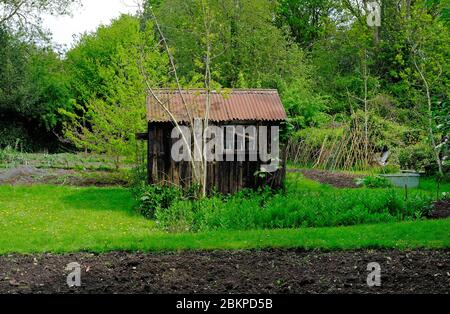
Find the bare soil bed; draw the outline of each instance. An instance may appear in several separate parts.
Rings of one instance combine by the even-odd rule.
[[[327,184],[337,188],[358,188],[358,185],[356,183],[357,176],[349,174],[321,170],[311,169],[290,169],[289,172],[299,172],[303,174],[307,178],[312,180],[317,181],[323,184]]]
[[[433,206],[433,210],[429,216],[429,218],[434,219],[443,219],[450,218],[450,199],[448,198],[434,203]]]
[[[20,255],[0,256],[0,293],[29,293],[38,294],[61,293],[122,293],[126,294],[139,293],[279,293],[285,294],[298,293],[336,293],[341,294],[364,293],[403,293],[410,294],[435,293],[448,294],[450,290],[450,250],[415,250],[407,251],[385,250],[343,251],[331,252],[295,250],[267,250],[265,251],[238,251],[192,252],[149,254],[116,252],[98,255],[85,253],[64,255]],[[82,286],[78,288],[69,288],[66,283],[66,278],[69,272],[65,271],[66,265],[72,262],[80,263],[82,270]],[[367,264],[375,261],[381,265],[381,287],[367,287]]]

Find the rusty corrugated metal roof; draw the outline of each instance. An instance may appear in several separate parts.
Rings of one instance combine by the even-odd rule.
[[[287,119],[286,112],[282,104],[277,90],[263,90],[259,89],[241,90],[237,89],[222,93],[214,92],[211,93],[211,104],[209,120],[213,122],[242,121],[283,121]],[[160,100],[170,111],[179,122],[189,122],[189,117],[188,110],[192,118],[205,118],[206,94],[205,90],[196,89],[194,90],[182,91],[183,98],[178,91],[163,89],[155,90],[156,95]],[[147,117],[149,122],[170,122],[172,121],[167,113],[152,95],[149,95],[147,102]],[[188,109],[185,106],[182,99],[184,99]]]

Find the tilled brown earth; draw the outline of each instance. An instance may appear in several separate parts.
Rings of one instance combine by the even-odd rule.
[[[421,250],[407,251],[385,250],[345,251],[332,252],[293,250],[193,252],[150,254],[117,252],[98,255],[84,253],[65,255],[36,255],[24,256],[20,255],[0,256],[0,293],[126,293],[245,293],[249,294],[270,293],[439,293],[449,294],[450,290],[450,250]],[[69,272],[65,270],[68,263],[76,262],[81,265],[81,274],[82,286],[78,288],[69,288],[66,283],[66,278]],[[370,272],[366,267],[373,262],[379,263],[381,267],[381,287],[368,287],[367,278]]]
[[[430,213],[429,218],[436,219],[441,219],[450,218],[450,198],[446,198],[434,203],[433,206],[433,211]]]
[[[359,176],[354,175],[337,172],[333,172],[329,171],[313,169],[288,169],[288,172],[299,172],[303,174],[307,178],[312,180],[317,181],[323,184],[327,184],[337,188],[358,188],[358,185],[356,184],[356,180]]]

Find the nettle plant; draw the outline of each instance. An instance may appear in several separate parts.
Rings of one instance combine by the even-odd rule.
[[[171,186],[153,185],[149,185],[143,184],[138,190],[136,196],[138,204],[138,209],[142,215],[149,219],[154,218],[155,212],[159,210],[167,210],[173,203],[182,198],[183,194],[180,188]]]

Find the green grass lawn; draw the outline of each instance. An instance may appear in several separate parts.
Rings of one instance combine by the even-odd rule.
[[[132,198],[128,190],[120,188],[87,188],[44,186],[38,186],[28,187],[0,186],[0,254],[52,252],[57,253],[83,251],[102,252],[116,250],[142,250],[217,249],[239,249],[276,247],[281,248],[315,248],[338,249],[373,248],[385,247],[390,248],[413,248],[417,247],[444,248],[450,247],[450,220],[409,222],[334,228],[316,228],[273,230],[209,232],[205,233],[171,234],[160,231],[153,221],[149,221],[134,212]]]

